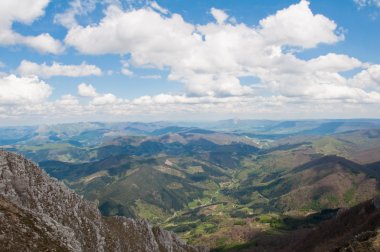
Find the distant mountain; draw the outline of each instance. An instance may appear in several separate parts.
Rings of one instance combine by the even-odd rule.
[[[0,145],[9,145],[24,141],[29,139],[35,136],[37,127],[31,127],[1,127],[0,130]]]
[[[286,121],[264,120],[248,120],[230,119],[202,125],[204,128],[211,129],[216,131],[237,132],[252,134],[257,136],[264,135],[268,136],[271,135],[275,135],[285,137],[296,134],[301,135],[322,135],[362,129],[362,130],[375,129],[380,127],[380,120],[372,119],[344,119],[340,120],[336,119],[316,120],[291,120]]]
[[[83,199],[61,183],[51,178],[31,162],[16,154],[0,151],[0,237],[1,251],[132,251],[189,251],[194,252],[207,250],[186,245],[176,238],[174,234],[165,231],[158,227],[151,227],[145,220],[134,220],[123,217],[110,217],[106,218],[101,216],[95,205]]]

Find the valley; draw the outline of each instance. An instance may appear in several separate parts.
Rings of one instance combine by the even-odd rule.
[[[83,123],[42,126],[0,128],[1,149],[20,153],[36,162],[51,176],[57,178],[86,199],[96,203],[102,214],[106,216],[122,216],[145,219],[177,234],[190,244],[206,246],[218,251],[242,250],[264,244],[267,239],[307,230],[324,220],[328,220],[337,215],[339,209],[349,208],[376,197],[380,191],[380,120],[326,120],[292,121],[227,120],[207,123],[171,122],[141,123],[136,122],[122,123]]]

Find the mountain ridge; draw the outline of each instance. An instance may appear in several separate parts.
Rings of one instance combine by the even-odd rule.
[[[31,161],[27,160],[20,155],[0,150],[0,224],[2,228],[0,232],[0,242],[3,246],[4,251],[22,250],[27,251],[40,251],[39,245],[47,244],[49,251],[165,251],[173,251],[194,252],[207,251],[207,248],[200,248],[187,245],[181,241],[172,233],[150,225],[144,220],[134,220],[123,217],[102,217],[95,204],[87,201],[66,187],[63,183],[51,178]],[[27,234],[27,240],[21,238]]]

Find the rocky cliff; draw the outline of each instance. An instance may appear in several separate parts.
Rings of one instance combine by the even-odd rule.
[[[174,234],[157,227],[153,227],[143,220],[134,220],[123,217],[102,217],[95,204],[88,202],[68,188],[64,184],[49,176],[33,163],[14,153],[0,151],[0,251],[7,251],[134,251],[145,251],[149,252],[156,251],[162,252],[167,251],[199,252],[207,249],[189,246],[178,239]]]

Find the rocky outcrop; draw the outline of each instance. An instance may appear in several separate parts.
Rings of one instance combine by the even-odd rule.
[[[206,249],[189,246],[178,239],[174,234],[157,227],[152,227],[144,220],[135,220],[122,217],[102,217],[95,204],[85,200],[56,179],[50,177],[33,163],[14,153],[0,151],[0,251],[129,251],[150,251],[174,251],[193,252],[206,251]]]

